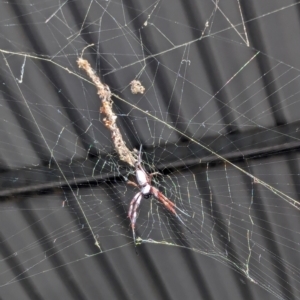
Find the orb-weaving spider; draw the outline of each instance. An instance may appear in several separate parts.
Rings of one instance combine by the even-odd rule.
[[[130,181],[126,182],[140,189],[140,191],[135,195],[130,204],[128,214],[129,220],[130,218],[134,242],[136,244],[135,230],[135,226],[137,217],[137,210],[141,202],[142,198],[149,199],[153,195],[158,201],[162,203],[167,210],[173,215],[192,233],[191,231],[177,213],[176,209],[182,213],[188,216],[188,214],[181,210],[170,200],[156,188],[151,185],[152,176],[156,175],[161,173],[156,172],[149,174],[147,173],[142,166],[141,154],[142,148],[142,144],[140,147],[138,158],[135,164],[135,168],[136,178],[137,183]]]

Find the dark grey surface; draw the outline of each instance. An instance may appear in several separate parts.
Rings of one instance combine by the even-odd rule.
[[[299,199],[299,109],[300,63],[299,4],[294,1],[226,1],[220,3],[217,12],[213,1],[68,1],[57,14],[44,23],[63,3],[52,1],[18,3],[10,1],[0,3],[0,92],[0,187],[1,204],[0,213],[0,299],[274,299],[279,295],[284,299],[299,299],[299,212],[277,195],[205,150],[201,144],[295,199]],[[92,43],[96,45],[87,49],[84,55],[115,94],[129,102],[114,98],[114,108],[118,116],[118,123],[130,148],[144,146],[144,157],[184,192],[187,182],[191,185],[190,198],[199,218],[202,210],[196,200],[202,199],[206,217],[210,216],[211,194],[214,207],[212,219],[206,218],[202,232],[200,219],[192,224],[193,236],[180,234],[183,229],[175,222],[173,235],[169,238],[179,247],[146,243],[137,248],[139,255],[135,254],[127,214],[128,203],[136,191],[126,187],[124,180],[131,168],[119,163],[111,145],[111,139],[99,116],[99,101],[94,87],[84,80],[88,77],[76,67],[76,60],[84,47]],[[253,233],[250,272],[259,284],[250,281],[236,266],[243,268],[249,256],[247,236],[248,229]],[[105,253],[99,253],[75,197],[79,198],[98,237]],[[146,88],[146,94],[132,96],[128,83],[143,69],[140,80]],[[139,218],[140,229],[149,211],[149,204],[144,203]],[[24,58],[27,53],[23,82],[17,84]],[[230,242],[226,237],[229,218],[231,222],[232,236]],[[217,256],[217,251],[228,254],[229,263]],[[249,48],[235,30],[249,38]],[[134,106],[155,116],[164,122],[151,118]],[[213,249],[209,229],[218,244]],[[202,31],[209,19],[209,27],[202,37]],[[250,225],[249,212],[255,224],[254,230]],[[170,128],[169,123],[184,135]],[[241,12],[245,22],[243,27]]]

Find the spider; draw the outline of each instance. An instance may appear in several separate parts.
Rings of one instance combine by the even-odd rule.
[[[140,147],[138,158],[135,164],[135,168],[136,178],[137,183],[131,181],[127,181],[127,183],[132,185],[140,189],[140,190],[134,197],[130,203],[128,215],[129,219],[130,219],[134,242],[136,244],[135,230],[135,226],[137,217],[137,210],[141,202],[142,198],[149,199],[153,195],[158,201],[162,203],[167,210],[173,215],[192,233],[191,231],[180,217],[176,212],[176,209],[182,213],[188,216],[188,214],[181,210],[170,200],[156,188],[151,185],[152,176],[156,175],[161,173],[156,172],[148,174],[142,166],[141,154],[142,150],[142,144]]]

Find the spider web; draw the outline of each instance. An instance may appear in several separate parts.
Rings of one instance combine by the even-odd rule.
[[[178,213],[192,233],[153,198],[142,200],[136,224],[138,240],[137,251],[144,245],[155,244],[185,248],[199,255],[209,256],[231,268],[251,282],[267,290],[274,299],[299,299],[299,226],[298,177],[299,115],[298,111],[299,77],[297,17],[295,11],[299,3],[290,1],[245,4],[237,1],[192,3],[161,1],[140,1],[134,4],[121,1],[30,1],[20,4],[9,1],[0,3],[1,100],[1,163],[2,167],[1,214],[1,289],[31,278],[83,260],[85,265],[93,257],[114,250],[133,249],[132,232],[127,214],[130,201],[138,191],[125,183],[135,177],[133,165],[121,159],[113,143],[112,132],[105,126],[104,117],[99,111],[101,103],[91,79],[77,64],[78,58],[87,59],[101,81],[109,86],[112,93],[113,109],[122,138],[133,156],[141,144],[144,168],[149,172],[161,172],[151,182],[176,205]],[[138,80],[146,90],[140,92],[132,91],[132,80]],[[285,35],[287,28],[290,36]]]

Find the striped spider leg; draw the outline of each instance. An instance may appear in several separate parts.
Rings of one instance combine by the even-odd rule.
[[[136,244],[135,228],[137,216],[137,210],[141,202],[142,198],[149,199],[152,195],[173,215],[192,233],[191,231],[184,222],[178,214],[177,215],[176,209],[182,213],[188,216],[188,214],[181,210],[170,200],[162,193],[158,189],[151,185],[151,181],[153,176],[161,173],[158,172],[148,174],[142,166],[141,154],[142,148],[142,144],[140,147],[138,158],[135,164],[135,168],[136,178],[137,183],[130,181],[126,182],[140,189],[140,191],[135,195],[130,204],[129,209],[128,216],[131,222],[131,226],[133,235],[134,243]]]

